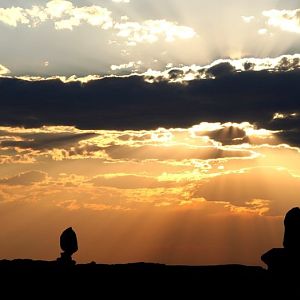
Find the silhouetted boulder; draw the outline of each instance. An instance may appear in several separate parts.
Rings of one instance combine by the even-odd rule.
[[[73,265],[77,263],[73,260],[72,261],[72,256],[78,249],[78,244],[76,234],[72,228],[73,227],[70,227],[63,231],[63,232],[60,237],[60,246],[63,251],[60,258],[58,258],[58,261],[62,263],[68,265],[66,264]]]
[[[281,273],[286,275],[288,274],[292,274],[296,271],[300,272],[300,211],[299,207],[295,207],[288,211],[285,217],[284,222],[285,229],[283,243],[284,248],[274,248],[270,250],[261,256],[262,261],[268,266],[268,270],[275,273]]]
[[[283,244],[284,248],[285,248],[291,251],[297,251],[300,255],[299,251],[300,251],[300,207],[296,207],[292,209],[286,214],[284,221],[285,229]]]

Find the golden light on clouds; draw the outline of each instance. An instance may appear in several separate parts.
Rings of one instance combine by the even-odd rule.
[[[44,127],[33,129],[10,127],[1,127],[1,140],[0,162],[1,210],[9,217],[1,218],[0,224],[14,230],[21,230],[19,220],[27,222],[43,215],[43,222],[47,223],[49,235],[53,236],[54,227],[75,223],[81,238],[95,246],[94,251],[86,244],[79,258],[82,262],[92,258],[102,262],[153,261],[172,263],[219,263],[234,262],[259,263],[259,252],[272,243],[280,243],[279,236],[268,237],[265,224],[272,228],[279,228],[282,216],[290,206],[297,205],[300,191],[300,150],[281,143],[274,132],[245,123],[201,123],[189,128],[159,128],[155,130],[126,131],[80,130],[69,126]],[[248,234],[246,245],[252,244],[253,253],[246,259],[241,255],[234,258],[224,239],[238,239]],[[57,253],[51,247],[42,254],[35,254],[29,246],[22,244],[31,256],[53,257]],[[0,250],[2,256],[13,257],[15,252],[6,246]],[[108,251],[120,246],[126,239],[126,248],[122,253]],[[87,230],[94,224],[98,237]],[[265,235],[263,243],[255,242],[257,236]],[[22,230],[33,230],[29,222]],[[210,254],[204,259],[200,253],[204,251]],[[231,230],[233,224],[239,228],[238,232]],[[135,248],[142,240],[145,247]],[[239,250],[245,247],[239,239]],[[212,245],[209,241],[210,237],[214,240]],[[254,226],[255,233],[249,230]],[[33,233],[39,235],[39,229]]]

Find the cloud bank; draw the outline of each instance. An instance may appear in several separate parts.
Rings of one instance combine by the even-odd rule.
[[[27,77],[20,79],[5,76],[0,79],[2,91],[0,124],[14,126],[37,127],[44,125],[61,125],[74,126],[84,129],[154,129],[158,127],[187,127],[200,122],[249,122],[270,130],[276,130],[281,138],[291,144],[299,145],[300,112],[297,97],[299,90],[298,80],[299,74],[299,55],[264,60],[248,59],[233,61],[219,61],[207,67],[192,67],[172,68],[163,72],[148,71],[144,74],[134,74],[126,76],[88,77],[87,83],[83,85],[80,79],[72,78],[65,83],[58,79],[43,79]]]

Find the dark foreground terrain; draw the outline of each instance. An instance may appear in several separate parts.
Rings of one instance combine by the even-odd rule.
[[[237,265],[203,266],[171,266],[159,264],[138,263],[119,265],[104,265],[93,263],[70,266],[64,266],[54,261],[12,260],[13,261],[4,260],[0,262],[0,281],[2,295],[8,292],[10,296],[1,299],[9,299],[17,294],[23,297],[37,297],[41,299],[75,299],[79,297],[83,299],[109,299],[115,296],[126,299],[137,298],[137,299],[169,297],[178,297],[182,299],[212,299],[216,296],[221,297],[229,296],[239,299],[262,299],[283,298],[290,295],[296,296],[300,294],[300,279],[299,274],[272,274],[261,267]]]

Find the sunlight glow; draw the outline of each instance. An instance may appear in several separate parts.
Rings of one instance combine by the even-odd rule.
[[[189,236],[198,246],[199,233],[203,231],[199,247],[203,247],[204,232],[217,235],[216,244],[218,248],[227,246],[222,239],[232,237],[232,232],[226,230],[234,218],[240,218],[240,232],[246,232],[249,225],[245,220],[276,220],[288,207],[297,203],[300,186],[300,149],[281,144],[275,132],[256,127],[248,122],[238,123],[209,123],[205,122],[188,128],[159,128],[155,130],[125,131],[109,130],[81,130],[68,126],[45,126],[38,128],[1,127],[0,176],[0,195],[2,209],[10,211],[14,218],[9,220],[1,219],[1,224],[6,224],[9,228],[17,223],[12,221],[19,212],[9,210],[9,205],[17,206],[22,203],[22,220],[33,220],[37,212],[43,215],[43,210],[63,217],[56,222],[70,222],[70,217],[86,233],[85,227],[94,224],[102,235],[101,247],[96,243],[92,244],[98,250],[93,253],[93,259],[98,259],[104,262],[115,262],[133,259],[132,251],[136,251],[135,244],[142,241],[164,248],[166,240],[173,240],[176,234],[176,242],[166,250],[166,255],[171,251],[175,255],[172,259],[163,258],[163,250],[151,251],[151,247],[138,248],[138,254],[142,260],[162,261],[166,263],[179,262],[204,263],[197,254],[194,259],[189,260],[182,249],[182,244]],[[137,236],[130,235],[133,244],[128,245],[128,256],[121,257],[108,250],[122,244],[123,237],[128,243],[128,232],[135,232]],[[205,262],[227,262],[229,258],[217,251],[209,258],[205,257]],[[264,225],[256,224],[258,233],[264,230]],[[239,137],[243,135],[248,138],[247,143]],[[267,144],[273,135],[273,145]],[[256,236],[249,234],[248,238],[255,240]],[[258,261],[252,255],[249,261]],[[190,254],[192,250],[188,248],[184,251]],[[110,229],[108,236],[106,229],[108,225]],[[260,251],[259,246],[251,246]],[[84,254],[83,261],[89,258]],[[1,253],[6,253],[2,246]]]

